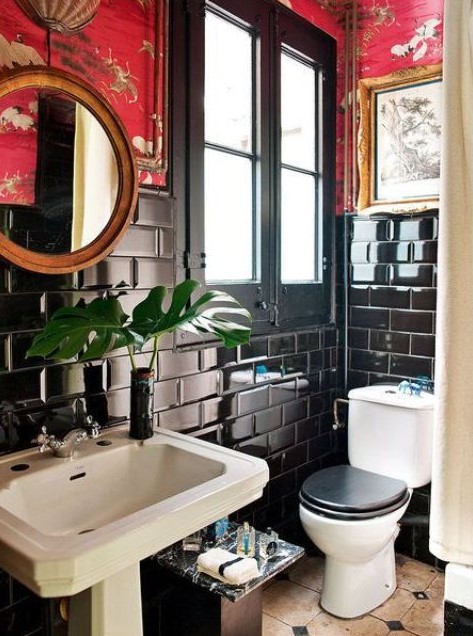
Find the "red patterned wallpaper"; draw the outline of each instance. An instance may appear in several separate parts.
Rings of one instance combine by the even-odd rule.
[[[11,68],[16,64],[47,63],[74,73],[91,82],[112,104],[125,124],[139,157],[147,156],[156,125],[159,145],[163,130],[162,111],[153,120],[154,106],[154,75],[153,70],[156,36],[155,30],[156,0],[102,0],[97,15],[90,25],[77,35],[67,37],[52,33],[50,52],[47,46],[46,32],[26,18],[13,0],[3,0],[0,27],[0,67]],[[438,63],[442,58],[443,0],[360,0],[357,63],[360,77],[384,75],[398,69],[416,65]],[[338,47],[337,193],[337,212],[342,208],[341,194],[343,187],[343,117],[345,99],[343,94],[344,54],[344,33],[340,25],[342,21],[314,0],[278,0],[337,39]],[[11,174],[4,165],[0,165],[0,202],[5,196],[29,198],[26,179],[20,188],[21,175]],[[141,183],[159,186],[165,186],[165,176],[151,171],[140,171]]]
[[[434,64],[442,61],[444,0],[358,0],[359,23],[358,40],[358,57],[360,65],[360,73],[362,77],[383,75],[402,68],[423,64]],[[289,7],[320,28],[338,39],[341,44],[343,40],[343,33],[339,25],[343,20],[336,20],[334,16],[315,0],[278,0],[283,4]],[[340,19],[343,12],[340,7]],[[338,51],[342,54],[341,45]]]
[[[361,78],[383,76],[399,70],[416,66],[442,63],[444,0],[360,0],[360,18],[357,39],[357,76]],[[338,187],[337,212],[342,212],[343,202],[340,206],[340,191]]]
[[[286,6],[334,37],[338,37],[340,35],[337,21],[334,15],[314,0],[279,0],[280,3]]]
[[[38,91],[31,89],[24,90],[19,94],[8,95],[2,99],[0,109],[0,203],[31,205],[35,203],[35,179],[37,155],[37,127]]]
[[[373,77],[385,75],[397,70],[423,64],[435,64],[442,61],[444,0],[358,0],[359,27],[357,37],[357,77]],[[345,35],[342,25],[344,21],[343,2],[340,6],[338,19],[315,0],[278,0],[283,4],[289,7],[337,39],[337,124],[336,133],[337,139],[336,168],[336,213],[342,213],[344,206],[343,196],[344,150],[344,113],[346,98],[344,93],[345,55],[344,47]],[[352,153],[349,149],[349,167],[350,171]]]
[[[29,64],[48,64],[53,67],[66,70],[86,80],[107,98],[125,124],[136,151],[137,157],[146,158],[150,157],[152,140],[157,138],[158,148],[162,148],[163,111],[155,113],[155,98],[154,65],[156,34],[156,0],[103,0],[93,21],[82,31],[74,35],[64,36],[52,31],[48,50],[46,32],[27,18],[13,0],[4,0],[2,4],[2,16],[0,24],[0,69]],[[140,182],[163,187],[166,183],[165,175],[146,171],[140,171]],[[0,165],[0,203],[2,199],[2,185],[11,183],[11,175],[7,175],[4,166]],[[18,181],[14,187],[18,192],[23,188]]]
[[[362,0],[360,27],[358,37],[358,58],[361,77],[375,77],[384,75],[400,69],[420,65],[436,64],[442,61],[444,0]]]

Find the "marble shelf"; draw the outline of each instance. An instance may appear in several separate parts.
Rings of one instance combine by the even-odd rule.
[[[268,560],[257,558],[260,575],[242,586],[235,586],[223,583],[197,570],[197,557],[199,553],[182,550],[182,542],[177,543],[153,556],[160,565],[183,577],[205,589],[220,595],[234,602],[241,598],[282,571],[303,556],[304,552],[303,548],[279,539],[278,544],[278,552]],[[204,544],[202,551],[215,547],[220,547],[236,554],[236,534],[237,524],[230,524],[227,536],[220,541]],[[261,533],[256,530],[256,543],[258,543],[258,538]]]

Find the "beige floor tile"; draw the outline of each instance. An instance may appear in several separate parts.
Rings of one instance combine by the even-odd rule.
[[[413,605],[416,600],[415,596],[409,591],[404,589],[398,588],[390,598],[380,606],[371,612],[371,615],[383,620],[388,621],[396,620],[400,622],[402,618]]]
[[[371,616],[366,616],[360,619],[346,620],[336,618],[323,612],[313,620],[306,626],[310,636],[384,636],[389,634],[389,629],[385,623]]]
[[[396,636],[441,636],[443,632],[443,609],[444,575],[431,567],[401,555],[396,555],[396,565],[398,588],[392,597],[369,615],[360,619],[346,620],[334,617],[321,610],[319,603],[323,577],[324,558],[307,558],[289,570],[289,580],[277,581],[264,591],[263,598],[263,636],[293,636],[292,626],[306,625],[310,636],[387,636],[390,630],[384,621],[401,621],[405,631],[396,631]],[[417,599],[412,593],[422,591],[427,594],[429,600]]]
[[[434,568],[426,564],[422,563],[401,555],[396,555],[396,565],[397,587],[412,591],[425,591],[437,575],[438,573]]]
[[[263,614],[262,636],[293,636],[293,632],[292,627],[276,619],[269,615]]]
[[[325,561],[323,557],[314,557],[305,559],[289,571],[289,579],[294,582],[309,588],[318,592],[322,592],[324,565]]]
[[[283,580],[277,582],[273,585],[263,592],[263,612],[292,626],[302,626],[306,625],[320,612],[319,601],[320,596],[318,593],[296,584],[290,581]]]
[[[428,595],[429,599],[438,604],[443,604],[444,599],[445,577],[444,573],[438,573],[435,578],[426,590],[426,594]]]
[[[443,617],[443,603],[435,602],[431,600],[417,600],[409,611],[405,615],[402,619],[403,627],[417,636],[442,636],[444,624]]]

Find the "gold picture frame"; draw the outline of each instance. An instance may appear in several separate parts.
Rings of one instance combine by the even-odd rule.
[[[380,77],[359,80],[360,123],[358,137],[358,162],[360,177],[358,212],[364,214],[376,212],[421,212],[438,206],[440,168],[441,94],[442,66],[438,64],[405,69]]]

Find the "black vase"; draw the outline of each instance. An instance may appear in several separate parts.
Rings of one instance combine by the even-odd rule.
[[[154,393],[154,370],[144,367],[131,371],[130,412],[130,419],[129,436],[134,439],[143,440],[153,436],[153,415]]]

